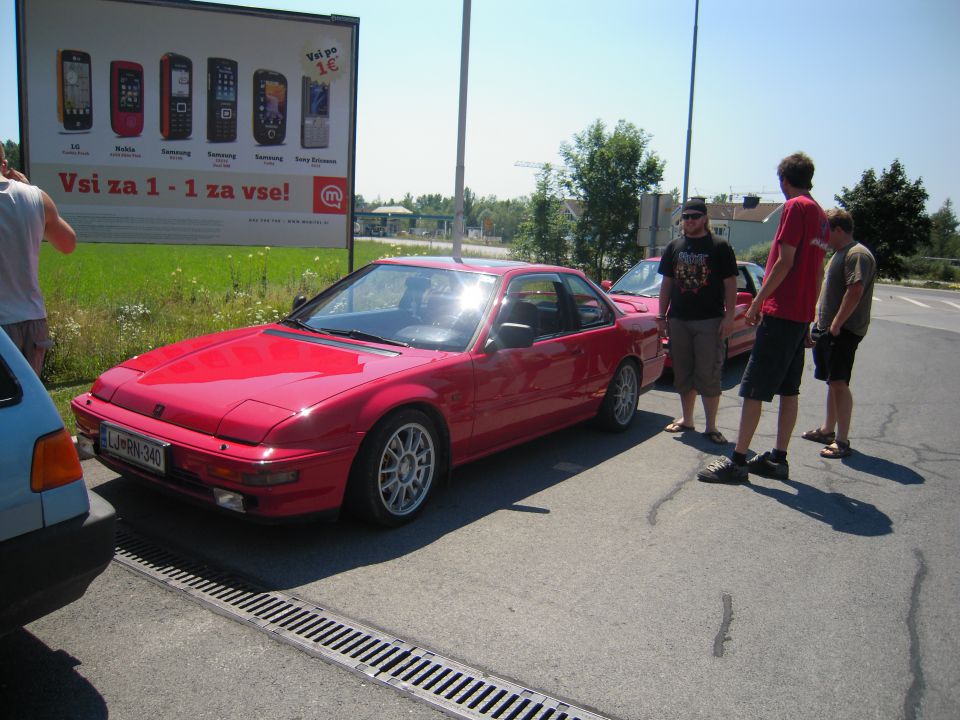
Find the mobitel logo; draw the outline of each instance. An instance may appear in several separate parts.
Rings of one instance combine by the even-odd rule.
[[[313,179],[313,212],[317,214],[346,214],[349,202],[347,183],[347,179],[340,177],[315,177]]]

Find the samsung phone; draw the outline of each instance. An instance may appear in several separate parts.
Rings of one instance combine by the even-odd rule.
[[[265,145],[282,144],[285,138],[286,127],[287,83],[286,79],[280,72],[259,69],[254,72],[253,85],[253,135],[257,143]]]
[[[166,139],[187,139],[192,133],[192,63],[189,58],[175,53],[166,53],[161,57],[160,68],[160,125],[161,135]]]
[[[125,137],[138,136],[142,133],[144,124],[143,98],[144,78],[142,64],[126,61],[112,61],[110,66],[111,126],[116,135]]]
[[[57,51],[58,95],[58,114],[59,120],[65,130],[72,131],[90,130],[92,126],[91,58],[88,52],[62,49]]]
[[[237,87],[238,65],[236,61],[222,58],[208,58],[207,65],[207,139],[211,142],[229,142],[237,140]]]
[[[301,146],[305,148],[325,148],[329,146],[329,101],[330,87],[328,83],[322,83],[307,76],[302,76],[301,108]]]

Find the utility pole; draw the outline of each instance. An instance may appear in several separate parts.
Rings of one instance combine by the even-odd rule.
[[[691,67],[691,73],[688,112],[688,123],[686,141],[686,151],[684,171],[683,192],[681,203],[685,203],[688,197],[688,188],[692,130],[692,123],[695,77],[699,4],[699,0],[695,0],[695,14],[693,32],[693,45]]]
[[[464,210],[465,138],[469,49],[471,0],[463,0],[462,40],[461,47],[461,62],[457,156],[455,188],[455,207],[453,249],[452,253],[454,261],[461,262],[461,245],[465,233]]]

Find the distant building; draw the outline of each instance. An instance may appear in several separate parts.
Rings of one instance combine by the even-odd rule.
[[[755,245],[773,242],[783,209],[783,203],[760,203],[754,208],[744,208],[741,203],[708,203],[708,217],[711,230],[715,236],[727,240],[731,245],[738,256],[745,253]],[[680,208],[674,212],[674,234],[679,234]]]

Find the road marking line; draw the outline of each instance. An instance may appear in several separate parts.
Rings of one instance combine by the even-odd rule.
[[[895,296],[898,298],[903,300],[921,307],[928,308],[928,310],[931,306],[916,300],[903,296]]]
[[[952,301],[945,300],[941,300],[941,302],[943,302],[959,310],[960,310],[960,304],[952,302]]]

